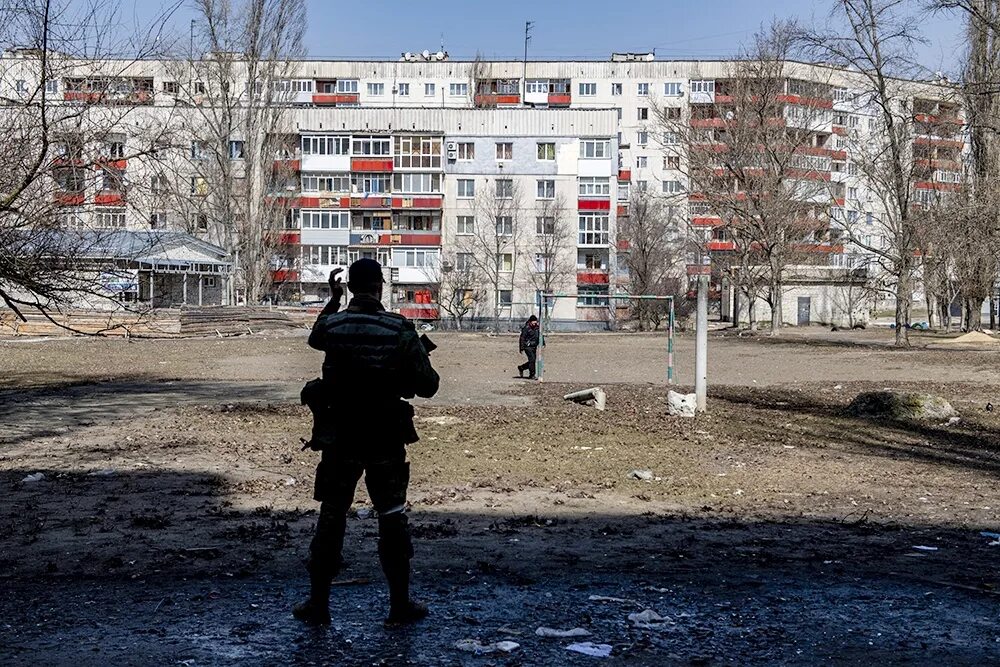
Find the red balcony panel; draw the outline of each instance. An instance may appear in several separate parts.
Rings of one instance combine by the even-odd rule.
[[[707,242],[707,249],[710,251],[734,251],[736,248],[735,242],[729,241],[713,241],[715,240]]]
[[[843,246],[834,244],[793,244],[792,249],[799,252],[822,254],[839,254],[843,252]]]
[[[299,271],[292,269],[281,269],[273,271],[272,276],[273,282],[282,282],[299,281]]]
[[[119,160],[99,160],[94,165],[94,170],[107,169],[126,170],[127,166],[127,160],[123,159]]]
[[[438,319],[439,315],[439,311],[437,307],[419,306],[404,306],[399,308],[399,314],[409,319]]]
[[[823,109],[833,109],[833,104],[832,99],[815,98],[796,95],[778,95],[776,100],[786,103]]]
[[[789,168],[787,171],[787,175],[793,178],[805,180],[818,181],[831,181],[831,173],[822,171],[805,169],[797,169]]]
[[[957,183],[950,183],[927,181],[918,181],[914,183],[914,188],[925,190],[948,191],[952,191],[954,192],[961,191],[961,184]]]
[[[919,113],[914,115],[915,121],[931,124],[949,124],[961,126],[965,124],[962,118],[955,116],[943,116]]]
[[[345,199],[351,208],[378,209],[388,209],[393,207],[393,198],[386,196],[371,196],[369,197],[356,197],[342,198],[340,206],[344,206]]]
[[[693,227],[711,228],[723,226],[723,222],[720,217],[705,216],[703,217],[692,217],[691,222]]]
[[[571,94],[567,93],[549,93],[548,98],[548,105],[567,105],[571,104]]]
[[[728,104],[733,102],[733,96],[731,95],[720,94],[716,93],[714,97],[714,101],[718,104],[721,103]]]
[[[95,195],[94,201],[95,205],[116,206],[121,206],[125,204],[125,199],[123,193],[114,193],[106,192]]]
[[[70,101],[92,103],[99,102],[102,96],[101,93],[97,92],[73,91],[64,91],[64,101]]]
[[[297,172],[301,171],[301,163],[300,159],[278,159],[273,162],[273,171],[286,170],[293,172]]]
[[[691,264],[686,266],[686,272],[688,276],[697,275],[711,275],[711,265],[695,264]]]
[[[964,144],[962,141],[927,137],[916,137],[913,142],[918,145],[926,145],[945,148],[963,148]]]
[[[354,104],[359,102],[359,94],[312,94],[312,103],[318,105]]]
[[[617,217],[628,217],[628,204],[617,204]]]
[[[699,118],[695,119],[691,119],[690,124],[691,128],[721,128],[725,127],[726,121],[721,118]]]
[[[578,200],[578,210],[601,210],[610,211],[611,203],[607,198],[603,200]]]
[[[618,175],[618,180],[621,182],[627,182],[631,180],[631,173],[630,169],[620,169]]]
[[[847,128],[842,126],[836,126],[836,125],[832,127],[832,133],[841,136],[847,136],[848,132]]]
[[[285,245],[299,245],[301,236],[299,231],[285,231],[280,233],[279,240],[280,244]]]
[[[594,285],[605,285],[609,284],[609,273],[606,271],[598,269],[590,269],[586,270],[577,270],[577,284]]]
[[[520,104],[521,99],[519,94],[505,94],[501,95],[497,95],[497,104],[506,105],[516,105]]]
[[[84,193],[67,192],[59,192],[54,195],[55,202],[60,205],[65,206],[78,206],[83,204],[85,200],[85,196]]]
[[[351,170],[358,172],[391,172],[393,168],[393,159],[352,158],[351,163]]]
[[[441,234],[435,234],[395,233],[389,232],[380,234],[378,241],[379,245],[429,246],[441,246]]]
[[[392,207],[406,209],[410,208],[417,209],[441,209],[443,205],[443,197],[392,197]]]
[[[320,205],[320,197],[299,197],[298,200],[298,206],[301,208],[318,208]]]
[[[617,248],[619,251],[626,252],[630,249],[630,243],[628,239],[622,238],[617,239]]]

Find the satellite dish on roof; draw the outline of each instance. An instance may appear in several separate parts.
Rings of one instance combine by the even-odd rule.
[[[430,55],[429,51],[425,49],[425,50],[422,51],[422,56],[425,60],[428,59],[429,59]]]
[[[438,51],[435,55],[437,60],[444,60],[445,56],[444,52],[442,51]]]

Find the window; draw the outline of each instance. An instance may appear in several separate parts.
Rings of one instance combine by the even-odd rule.
[[[323,172],[304,172],[301,177],[302,189],[303,192],[351,192],[351,182],[350,175],[345,173],[340,174]]]
[[[106,145],[106,157],[112,160],[120,160],[124,158],[125,148],[125,144],[123,140],[109,140]]]
[[[678,133],[669,131],[663,133],[663,145],[669,146],[678,145],[680,142],[680,137]]]
[[[442,137],[395,136],[394,141],[394,166],[398,168],[441,168]]]
[[[475,228],[475,218],[472,216],[458,216],[457,221],[457,235],[473,235]]]
[[[344,94],[358,94],[358,80],[341,79],[337,81],[337,93]]]
[[[395,192],[416,194],[431,193],[439,193],[441,190],[441,174],[421,173],[397,173],[393,175],[393,189]]]
[[[472,179],[457,179],[457,198],[471,198],[475,197],[475,181]]]
[[[405,249],[407,250],[394,250],[392,256],[392,265],[395,267],[418,268],[430,267],[432,268],[438,266],[439,250],[431,250]]]
[[[113,229],[125,228],[126,224],[125,209],[101,209],[99,208],[95,210],[96,223],[98,228]]]
[[[692,80],[690,83],[690,89],[692,93],[714,93],[715,89],[715,80]]]
[[[644,180],[638,180],[636,183],[636,188],[638,192],[646,192],[648,189],[648,181]]]
[[[627,183],[618,183],[618,192],[617,197],[619,201],[627,201],[630,197],[630,184],[626,182]]]
[[[323,209],[303,209],[300,211],[301,229],[324,230],[347,230],[350,226],[350,213],[347,211],[334,211]]]
[[[857,200],[858,196],[858,189],[855,187],[847,187],[847,198],[850,200]]]
[[[498,305],[502,307],[511,307],[513,300],[513,290],[499,290],[498,297]]]
[[[434,83],[425,83],[425,96],[430,97],[434,96],[436,92],[436,88]]]
[[[597,83],[579,83],[579,94],[582,96],[595,96],[597,93]]]
[[[468,161],[474,160],[475,156],[475,144],[472,142],[462,142],[457,144],[457,160]]]
[[[636,156],[636,168],[639,169],[646,168],[648,165],[648,156]]]
[[[191,190],[191,194],[196,195],[203,196],[208,194],[208,186],[207,179],[202,176],[194,176],[190,178]]]
[[[678,96],[682,95],[682,84],[679,82],[666,82],[664,85],[664,96]]]
[[[468,83],[451,83],[449,86],[449,94],[452,96],[468,96]]]
[[[833,92],[834,100],[837,102],[846,102],[850,100],[850,93],[848,89],[844,88],[834,88]]]
[[[302,245],[302,259],[304,264],[329,266],[334,265],[346,266],[348,263],[348,250],[346,246],[332,245]]]
[[[370,96],[380,96],[384,95],[385,89],[384,83],[380,82],[368,82],[367,85],[367,94]]]
[[[674,195],[683,192],[683,186],[681,182],[677,180],[667,180],[662,182],[662,189],[664,194]]]
[[[165,229],[167,226],[167,214],[163,212],[158,212],[150,214],[150,229]]]
[[[205,159],[207,156],[207,144],[199,141],[192,141],[190,155],[191,159],[198,160]]]
[[[555,196],[555,180],[539,180],[536,182],[537,188],[536,199],[553,199]]]
[[[496,160],[500,161],[503,160],[512,160],[513,144],[509,142],[496,142]]]
[[[549,82],[546,80],[528,80],[525,87],[526,93],[539,93],[543,94],[549,92]]]
[[[301,143],[302,155],[350,155],[350,138],[345,136],[303,136]]]
[[[536,234],[542,236],[551,236],[555,234],[556,230],[555,216],[540,216],[536,218]]]
[[[410,96],[410,85],[407,81],[407,83],[399,83],[397,86],[397,94],[400,96]]]
[[[354,138],[352,142],[352,154],[360,156],[387,156],[391,155],[390,141],[388,137],[364,137],[362,138]]]
[[[554,253],[535,253],[534,260],[534,264],[536,272],[543,273],[551,272],[554,267]]]
[[[859,116],[855,115],[849,115],[847,121],[848,119],[848,126],[851,128],[856,128],[860,125],[860,120]]]
[[[368,195],[373,194],[381,194],[389,191],[391,180],[391,174],[379,173],[352,173],[352,191]]]
[[[591,285],[587,286],[581,286],[578,290],[578,296],[577,305],[591,307],[608,307],[609,301],[607,296],[608,290],[608,286],[598,286]]]
[[[59,80],[55,79],[50,79],[45,82],[45,93],[55,94],[59,92]]]
[[[680,170],[680,160],[679,156],[664,156],[664,169],[673,170]]]
[[[16,93],[21,94],[27,94],[28,90],[27,80],[16,80],[14,87]]]
[[[537,159],[540,161],[551,161],[555,160],[555,143],[549,142],[539,142],[537,145]]]
[[[587,269],[596,270],[602,270],[607,268],[603,258],[602,253],[594,252],[583,253],[583,258],[582,267]]]
[[[229,142],[229,159],[244,159],[245,157],[244,141],[240,140],[234,140]]]
[[[649,107],[639,107],[637,110],[637,119],[641,121],[648,120],[649,116]]]
[[[618,96],[622,95],[623,87],[623,83],[612,83],[612,96]]]
[[[151,176],[151,193],[156,194],[169,193],[170,187],[169,181],[165,175],[159,174]]]
[[[642,130],[637,133],[637,145],[644,146],[648,144],[648,131]]]
[[[664,117],[668,120],[679,120],[681,117],[681,107],[664,107],[663,112]]]
[[[505,272],[513,272],[513,253],[499,253],[498,258],[500,267],[500,271]]]
[[[203,276],[202,279],[203,286],[206,288],[212,288],[216,287],[216,276]]]
[[[589,159],[606,159],[611,157],[610,144],[610,140],[604,139],[588,139],[580,141],[580,158]]]
[[[501,199],[508,198],[512,198],[514,187],[512,179],[496,179],[496,197]]]
[[[649,82],[641,82],[637,84],[637,94],[640,96],[649,96]]]
[[[474,264],[473,261],[473,257],[471,253],[463,253],[456,253],[455,269],[462,271],[467,271],[473,268]]]
[[[580,177],[578,184],[579,196],[610,196],[610,181],[609,177]]]
[[[497,236],[513,236],[513,218],[510,216],[498,216],[496,223],[496,232]]]
[[[579,213],[578,238],[578,245],[607,245],[609,242],[609,217],[608,213],[594,212]]]
[[[200,81],[195,81],[193,85],[194,93],[196,95],[204,95],[206,91],[205,83]]]

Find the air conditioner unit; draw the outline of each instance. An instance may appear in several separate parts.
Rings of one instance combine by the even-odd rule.
[[[446,143],[446,150],[449,152],[453,152],[457,150],[457,143],[455,142],[451,142],[451,141]]]
[[[451,161],[456,161],[457,159],[457,151],[455,150],[448,150],[447,153],[447,159]]]

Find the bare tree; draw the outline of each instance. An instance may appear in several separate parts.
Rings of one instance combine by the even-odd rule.
[[[739,275],[746,279],[753,274],[748,260],[758,261],[766,267],[767,287],[764,297],[771,307],[771,335],[778,335],[783,322],[782,301],[786,268],[793,263],[809,261],[829,228],[828,209],[831,197],[829,152],[825,144],[832,118],[832,89],[827,83],[795,78],[787,62],[793,55],[799,30],[794,22],[776,21],[756,35],[727,79],[715,82],[714,100],[699,103],[692,98],[690,118],[672,118],[665,108],[656,111],[667,149],[684,153],[686,171],[694,197],[722,222],[729,241],[742,249]]]
[[[575,284],[576,258],[574,252],[576,245],[576,229],[569,217],[569,212],[565,198],[560,194],[554,198],[541,200],[535,211],[535,224],[533,238],[529,229],[524,236],[532,239],[526,243],[526,248],[534,253],[533,266],[529,266],[527,271],[528,283],[538,293],[550,294],[562,291]]]
[[[683,249],[682,230],[686,230],[686,224],[682,223],[681,210],[674,199],[656,195],[646,190],[635,189],[631,192],[627,215],[618,220],[619,261],[623,262],[629,273],[629,291],[636,295],[679,296],[680,279],[676,272]],[[649,326],[657,328],[662,318],[662,304],[639,300],[634,305],[634,311],[640,331]]]
[[[162,141],[160,124],[146,109],[152,102],[152,75],[143,73],[142,59],[158,53],[165,16],[158,17],[146,30],[121,31],[122,19],[114,3],[55,4],[49,0],[23,0],[0,8],[0,46],[4,48],[0,76],[14,91],[2,99],[0,177],[0,301],[23,320],[25,308],[35,309],[54,322],[51,313],[81,301],[106,301],[124,307],[121,296],[105,287],[109,275],[126,278],[127,267],[113,261],[116,231],[125,226],[125,207],[138,199],[143,187],[126,179],[126,167],[131,159],[150,155]],[[98,214],[94,207],[98,199],[114,203],[116,214]]]
[[[478,192],[472,203],[474,218],[473,228],[469,233],[456,237],[456,250],[465,255],[471,267],[489,289],[490,311],[495,331],[499,331],[501,314],[506,306],[502,297],[504,292],[514,293],[516,272],[521,253],[521,240],[524,234],[524,215],[522,190],[519,182],[512,178],[499,177],[489,184],[487,190]]]
[[[193,231],[203,232],[231,252],[236,262],[237,279],[242,283],[247,303],[258,303],[270,289],[276,253],[281,245],[280,236],[290,205],[284,193],[295,175],[290,163],[281,157],[289,152],[284,120],[288,103],[293,95],[293,60],[304,55],[302,40],[305,28],[304,0],[196,0],[195,7],[200,19],[192,40],[193,52],[175,62],[174,73],[178,101],[190,107],[195,117],[191,125],[189,150],[177,180],[179,201],[188,186],[186,206],[194,213]]]
[[[465,253],[453,252],[443,258],[438,282],[437,297],[436,301],[440,311],[450,317],[455,324],[456,328],[461,330],[467,317],[474,316],[479,306],[484,300],[485,294],[480,285],[481,279],[477,274],[475,265]]]
[[[920,210],[914,187],[917,163],[914,156],[915,110],[910,108],[909,82],[919,70],[912,57],[912,47],[919,40],[916,17],[906,14],[907,0],[837,0],[835,14],[846,23],[846,31],[813,31],[802,35],[809,49],[818,59],[852,70],[856,73],[857,88],[854,92],[857,108],[872,116],[872,132],[852,132],[849,144],[852,158],[879,208],[877,243],[867,241],[854,226],[848,228],[851,241],[877,258],[881,269],[890,277],[895,297],[895,326],[896,346],[907,346],[915,270],[917,266]]]

